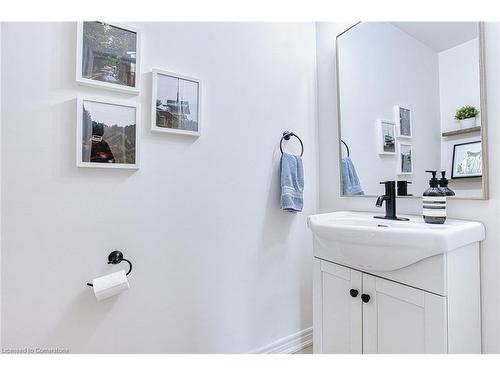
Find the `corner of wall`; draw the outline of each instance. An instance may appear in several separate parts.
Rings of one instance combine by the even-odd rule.
[[[0,349],[2,346],[2,261],[1,263],[2,257],[2,232],[1,211],[2,207],[1,202],[2,202],[1,198],[2,188],[1,190],[2,170],[1,166],[2,164],[2,157],[1,159],[2,150],[2,94],[1,72],[2,50],[1,46],[2,36],[2,22],[0,22]]]

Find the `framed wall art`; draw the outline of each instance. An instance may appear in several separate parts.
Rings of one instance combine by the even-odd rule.
[[[465,178],[482,177],[482,141],[473,141],[454,145],[452,161],[452,169],[451,178],[456,179]]]
[[[386,120],[378,120],[376,124],[377,128],[377,147],[379,155],[396,155],[396,126],[394,122]]]
[[[92,21],[78,22],[77,34],[76,80],[80,84],[135,94],[139,93],[140,67],[140,34],[138,30],[123,25]]]
[[[413,152],[413,148],[411,144],[402,142],[398,142],[398,166],[397,175],[409,175],[413,173],[413,159],[414,157]]]
[[[201,136],[201,81],[198,79],[177,74],[153,68],[152,78],[151,131],[197,136]]]
[[[139,119],[139,108],[137,104],[88,98],[84,97],[77,97],[77,125],[76,148],[77,167],[120,168],[139,169],[139,148],[140,144],[138,119]]]
[[[413,127],[412,111],[408,107],[404,107],[397,105],[394,109],[395,118],[397,126],[397,137],[402,138],[410,139],[412,137]]]

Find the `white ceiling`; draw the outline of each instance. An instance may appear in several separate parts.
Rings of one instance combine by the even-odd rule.
[[[478,37],[478,22],[392,22],[392,24],[437,52],[440,52],[471,40]]]

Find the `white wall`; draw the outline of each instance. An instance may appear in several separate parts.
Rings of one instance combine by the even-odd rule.
[[[454,117],[457,109],[465,105],[473,105],[480,110],[480,83],[479,60],[479,39],[474,39],[439,53],[439,74],[440,96],[441,132],[456,130],[460,128],[458,121]],[[480,140],[480,133],[467,136],[442,137],[441,142],[441,170],[445,170],[448,177],[451,178],[453,148],[454,144]],[[480,178],[461,180],[450,180],[450,186],[458,196],[476,197],[480,198],[482,194],[482,183]],[[480,115],[475,122],[480,126]]]
[[[439,83],[440,97],[441,127],[443,132],[455,130],[460,128],[457,120],[454,119],[457,108],[467,105],[473,105],[480,110],[480,83],[479,60],[479,40],[477,38],[443,51],[438,54],[439,64]],[[480,118],[477,118],[477,125],[480,125]]]
[[[2,172],[1,174],[2,166],[2,83],[1,76],[2,68],[1,70],[2,52],[2,22],[0,22],[0,195],[1,197],[2,177]],[[2,246],[2,235],[1,214],[2,210],[1,199],[0,200],[0,347],[2,347],[2,339],[1,335],[2,329],[2,277],[2,250],[1,252]]]
[[[78,93],[124,98],[133,101],[138,98],[75,85],[75,51],[76,25],[72,23],[5,23],[2,36],[3,101],[2,240],[3,347],[63,347],[74,353],[198,353],[247,352],[311,326],[312,250],[305,217],[317,211],[315,24],[147,23],[135,24],[142,32],[142,124],[141,167],[138,171],[86,169],[75,168],[75,98]],[[203,79],[203,135],[198,139],[149,132],[150,71],[154,66]],[[296,215],[279,211],[278,171],[280,135],[285,128],[297,132],[305,142],[305,212]],[[130,278],[131,289],[116,298],[97,303],[86,283],[94,277],[122,267],[106,265],[107,253],[120,248],[135,266]]]
[[[400,179],[414,181],[409,187],[409,193],[421,194],[428,186],[425,170],[438,169],[440,165],[439,92],[438,57],[435,51],[388,22],[369,22],[360,24],[339,38],[339,55],[340,72],[339,76],[342,132],[342,139],[349,145],[351,158],[355,164],[365,195],[382,195],[384,190],[379,181]],[[395,121],[394,105],[400,105],[412,109],[413,121],[413,135],[409,143],[413,144],[414,174],[397,176],[398,155],[377,155],[378,135],[376,129],[377,119]]]
[[[500,158],[500,150],[497,145],[500,141],[500,131],[496,125],[500,120],[500,108],[497,104],[500,100],[500,23],[487,23],[486,28],[486,74],[488,111],[487,118],[490,125],[488,129],[488,147],[490,166],[489,170],[490,186],[490,199],[486,201],[468,200],[453,200],[448,203],[449,217],[481,221],[486,225],[487,237],[481,246],[482,328],[483,351],[487,353],[500,353],[500,322],[499,318],[500,286],[499,274],[500,258],[499,253],[500,241],[498,212],[499,208]],[[335,37],[352,24],[338,23],[318,23],[316,27],[317,39],[318,87],[319,156],[319,176],[320,212],[339,210],[376,211],[374,198],[340,197],[339,186],[337,121],[335,59]],[[421,200],[416,198],[398,199],[398,213],[421,214]]]

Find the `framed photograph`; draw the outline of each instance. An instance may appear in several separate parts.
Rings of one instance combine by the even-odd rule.
[[[401,138],[406,138],[408,139],[412,137],[412,129],[413,125],[411,109],[397,105],[394,108],[396,124],[397,124],[397,136]]]
[[[126,26],[115,24],[93,21],[78,22],[77,31],[76,81],[81,84],[93,86],[135,94],[139,93],[140,65],[140,34],[138,30]]]
[[[452,161],[452,166],[451,179],[456,179],[465,178],[482,177],[482,146],[481,141],[475,141],[473,142],[463,143],[454,145]]]
[[[196,136],[201,136],[201,81],[198,79],[177,74],[157,69],[153,69],[152,74],[152,96],[151,119],[151,127],[152,131],[172,133]]]
[[[396,137],[395,135],[396,129],[395,123],[391,121],[383,120],[377,120],[377,146],[379,155],[396,155]]]
[[[120,168],[139,169],[139,126],[138,122],[139,116],[139,108],[137,104],[78,97],[77,102],[77,124],[76,147],[76,158],[78,167]]]
[[[398,168],[397,175],[409,175],[413,173],[413,149],[411,144],[407,143],[400,142],[398,145]]]

